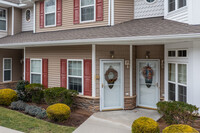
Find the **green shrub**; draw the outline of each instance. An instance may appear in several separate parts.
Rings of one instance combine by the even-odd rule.
[[[0,92],[0,105],[4,105],[9,106],[13,101],[17,99],[17,95],[16,91],[15,91],[11,89],[1,89]]]
[[[16,88],[18,99],[19,100],[21,100],[26,102],[31,101],[31,95],[28,93],[27,92],[25,89],[25,86],[29,84],[29,82],[27,81],[21,80],[20,82],[19,80],[16,86]]]
[[[182,102],[174,101],[164,101],[162,102],[158,102],[157,105],[159,114],[160,112],[163,116],[163,120],[164,118],[165,122],[171,125],[172,124],[184,124],[193,123],[196,118],[197,118],[198,114],[198,109],[196,106]]]
[[[28,115],[34,116],[40,119],[43,119],[47,117],[46,110],[36,106],[31,105],[27,105],[25,109],[25,113],[30,114]]]
[[[169,126],[165,128],[162,132],[165,133],[199,133],[197,130],[187,125],[179,124],[175,124],[170,126]]]
[[[46,111],[47,111],[47,115],[49,119],[56,121],[62,121],[68,119],[70,116],[71,111],[69,106],[66,105],[61,103],[56,103],[58,104],[51,105],[48,107]]]
[[[132,127],[132,133],[158,133],[160,132],[159,127],[157,122],[150,118],[146,117],[141,117],[137,119],[133,122]]]
[[[13,102],[11,103],[10,108],[14,110],[17,110],[24,111],[26,107],[27,105],[29,105],[24,102],[20,100],[19,101]]]
[[[55,87],[53,88],[49,88],[44,91],[44,96],[45,102],[49,105],[51,105],[57,103],[63,103],[71,107],[71,106],[73,102],[74,97],[78,94],[78,92],[73,90],[68,90],[65,88],[59,87]]]
[[[25,90],[32,96],[31,100],[32,98],[32,102],[36,103],[40,103],[42,100],[44,96],[43,90],[44,88],[44,86],[40,84],[37,84],[33,83],[35,84],[30,84],[25,86]]]

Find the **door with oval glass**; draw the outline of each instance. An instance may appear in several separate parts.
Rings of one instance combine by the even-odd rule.
[[[101,106],[101,110],[106,110],[119,109],[123,109],[123,101],[124,84],[123,86],[124,78],[124,73],[123,64],[124,64],[123,60],[101,60],[100,63],[100,77],[101,77],[100,81],[101,95],[100,93],[101,100],[100,98]]]
[[[137,85],[136,83],[137,89],[137,106],[152,108],[156,108],[156,105],[159,100],[160,95],[159,91],[160,93],[159,85],[160,87],[160,65],[159,67],[160,61],[158,60],[144,60],[140,59],[142,60],[137,60]]]

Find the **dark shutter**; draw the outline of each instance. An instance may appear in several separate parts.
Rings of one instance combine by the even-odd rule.
[[[96,21],[103,21],[103,0],[96,0]]]
[[[74,0],[74,24],[79,24],[79,12],[80,8],[79,1],[81,0]]]
[[[46,89],[47,87],[48,89],[48,59],[42,59],[42,83]]]
[[[92,60],[90,59],[85,59],[84,62],[84,95],[91,96],[92,96]]]
[[[66,88],[67,88],[67,60],[65,59],[61,59],[60,64],[60,86]]]
[[[56,25],[58,26],[62,26],[62,0],[57,0],[57,10],[56,14],[57,12]]]
[[[26,58],[25,63],[25,79],[27,82],[28,80],[30,84],[30,59],[28,58]]]
[[[40,2],[40,28],[44,28],[44,1],[42,2]]]

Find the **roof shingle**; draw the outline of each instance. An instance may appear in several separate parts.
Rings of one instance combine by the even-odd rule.
[[[0,39],[0,44],[24,43],[33,42],[53,41],[64,40],[88,39],[104,38],[121,37],[142,36],[163,35],[183,34],[196,33],[200,33],[200,26],[193,26],[186,24],[173,21],[167,20],[162,17],[157,17],[159,18],[153,18],[143,19],[133,20],[112,26],[99,27],[89,28],[79,29],[67,30],[50,32],[38,33],[35,34],[31,32],[24,32],[17,34],[13,36],[8,36]]]

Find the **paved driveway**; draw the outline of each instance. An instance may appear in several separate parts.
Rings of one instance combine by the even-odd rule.
[[[131,133],[131,126],[134,120],[135,120],[140,117],[144,116],[149,117],[157,121],[162,116],[155,110],[150,110],[138,108],[137,108],[133,110],[121,111],[117,111],[99,112],[94,114],[80,126],[72,133]]]

